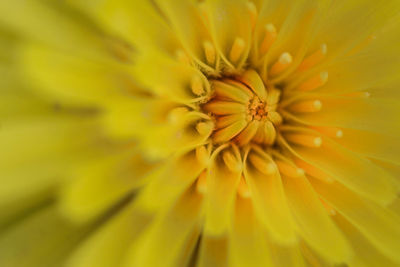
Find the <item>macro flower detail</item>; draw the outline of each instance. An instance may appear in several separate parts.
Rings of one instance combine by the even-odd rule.
[[[400,148],[398,123],[400,74],[400,4],[398,0],[229,0],[92,0],[88,1],[6,0],[0,1],[0,181],[0,266],[11,267],[169,267],[348,266],[355,267],[400,266]]]

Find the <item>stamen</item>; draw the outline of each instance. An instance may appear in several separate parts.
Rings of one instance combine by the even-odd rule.
[[[268,161],[264,159],[254,153],[250,153],[248,158],[252,165],[260,172],[266,175],[271,175],[275,173],[276,172],[276,168],[274,164],[271,162],[266,162]]]
[[[203,105],[203,109],[208,112],[210,112],[217,115],[228,115],[238,113],[245,113],[246,111],[246,106],[242,104],[233,102],[217,101],[213,101]]]
[[[196,191],[201,194],[205,194],[207,191],[207,172],[204,170],[199,176],[197,179],[196,186]]]
[[[288,177],[297,178],[304,176],[305,173],[303,169],[299,168],[296,167],[288,163],[281,160],[275,160],[275,162],[281,174],[282,174]]]
[[[277,31],[274,25],[272,24],[266,24],[265,27],[265,35],[260,47],[260,53],[261,55],[265,54],[269,50],[271,46],[275,41],[277,37]]]
[[[327,53],[327,46],[328,45],[324,44],[320,47],[320,49],[315,52],[303,60],[303,61],[298,68],[299,71],[304,71],[316,65],[322,61],[325,57]]]
[[[243,53],[245,49],[246,45],[245,41],[241,38],[237,37],[239,38],[236,38],[231,49],[229,56],[231,62],[237,62]]]
[[[209,135],[212,131],[214,127],[214,126],[212,122],[199,122],[198,124],[197,122],[196,128],[197,132],[202,136],[204,136]]]
[[[372,95],[368,92],[354,92],[345,94],[343,95],[347,97],[364,98],[368,98]]]
[[[335,180],[328,175],[328,174],[316,167],[304,161],[297,159],[295,159],[295,161],[296,165],[303,169],[307,174],[322,181],[329,183],[331,183]]]
[[[207,165],[207,164],[209,160],[209,154],[206,147],[204,146],[199,146],[201,147],[197,147],[195,153],[196,153],[196,157],[199,162],[205,165]]]
[[[353,48],[349,53],[349,55],[353,55],[358,53],[364,49],[376,39],[378,37],[375,35],[370,35],[362,42]]]
[[[320,200],[325,209],[328,211],[331,216],[337,215],[336,214],[336,212],[334,208],[321,198],[320,199]]]
[[[176,51],[176,57],[178,60],[180,62],[186,65],[190,65],[191,63],[189,58],[187,54],[182,50],[180,49]]]
[[[222,157],[225,164],[228,169],[232,172],[240,172],[242,169],[242,164],[240,160],[230,151],[229,150],[225,150],[222,154]]]
[[[286,134],[285,137],[287,141],[300,145],[313,148],[317,148],[321,147],[322,143],[322,138],[309,135],[297,134]]]
[[[238,194],[243,198],[249,198],[251,197],[251,193],[249,188],[243,176],[244,175],[242,175],[239,182],[237,190]]]
[[[216,52],[214,47],[212,43],[208,41],[206,41],[203,43],[203,47],[205,52],[205,56],[208,64],[213,65],[215,64],[216,58]]]
[[[306,101],[294,104],[290,106],[290,110],[295,112],[302,113],[318,112],[319,111],[322,109],[322,102],[318,100],[308,100],[310,101]]]
[[[249,143],[255,135],[258,129],[260,122],[256,120],[252,120],[247,126],[236,138],[236,142],[237,142],[239,146],[243,146]]]
[[[271,68],[269,74],[271,76],[275,76],[281,73],[289,67],[293,60],[292,56],[288,53],[286,52],[282,54],[279,59]]]
[[[343,131],[341,129],[333,127],[311,127],[315,130],[331,138],[342,138],[343,136]]]
[[[204,94],[205,92],[202,81],[200,77],[196,75],[196,76],[193,77],[191,81],[191,89],[193,93],[197,96],[200,96]]]
[[[249,1],[246,4],[248,10],[250,14],[250,19],[252,27],[253,28],[255,27],[257,20],[258,14],[256,5],[253,2]]]
[[[236,136],[246,127],[247,123],[245,120],[235,122],[227,127],[217,131],[213,134],[213,138],[214,142],[219,143],[227,142],[229,141]]]
[[[326,84],[326,83],[328,80],[328,72],[321,72],[320,74],[313,77],[302,84],[298,87],[298,90],[301,91],[311,91],[319,88]]]

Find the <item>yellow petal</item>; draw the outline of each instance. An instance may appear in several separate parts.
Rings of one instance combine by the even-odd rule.
[[[80,222],[89,220],[105,211],[133,192],[133,190],[146,183],[146,175],[151,171],[153,166],[139,155],[126,151],[115,151],[112,154],[88,161],[78,167],[69,175],[71,180],[64,185],[61,190],[60,201],[59,205],[62,212],[69,218]]]
[[[1,204],[10,203],[41,192],[59,184],[67,176],[65,170],[73,168],[79,161],[87,159],[96,149],[91,145],[94,139],[92,123],[83,118],[75,118],[71,116],[48,116],[21,119],[17,120],[3,120],[0,135],[0,145],[2,149],[0,152],[0,181],[2,185],[0,188],[0,200]],[[79,155],[75,154],[80,151]]]
[[[235,65],[239,69],[242,67],[246,60],[251,46],[251,36],[252,30],[251,13],[247,5],[247,1],[240,0],[235,2],[223,0],[209,1],[205,4],[209,17],[210,30],[215,40],[220,54],[226,65]],[[238,42],[242,43],[239,49],[236,47]],[[233,56],[236,52],[238,56]],[[233,51],[236,49],[240,51]]]
[[[0,266],[7,266],[30,267],[55,266],[62,264],[64,259],[87,232],[89,227],[79,227],[65,221],[56,211],[55,206],[50,206],[38,211],[17,224],[15,224],[5,232],[2,235],[0,239]],[[55,245],[57,248],[55,251]]]
[[[100,105],[107,102],[111,98],[115,97],[122,92],[117,89],[116,82],[117,77],[116,70],[112,70],[109,66],[84,59],[80,57],[49,49],[38,45],[29,44],[21,47],[19,61],[23,72],[26,76],[26,78],[31,80],[40,94],[49,99],[56,100],[61,103],[67,104],[94,105]]]
[[[305,177],[296,178],[284,178],[284,185],[291,209],[296,220],[297,226],[299,233],[309,246],[311,247],[328,261],[332,263],[342,263],[348,261],[351,255],[351,249],[344,236],[335,225],[325,209],[322,205],[317,195]]]
[[[227,244],[227,238],[223,237],[217,238],[213,237],[203,234],[201,240],[199,251],[199,255],[198,266],[201,267],[217,266],[220,267],[228,267]]]
[[[183,266],[187,266],[200,234],[200,219],[202,214],[201,209],[202,197],[191,188],[177,201],[172,209],[162,212],[154,220],[147,230],[145,230],[132,247],[125,266],[164,266],[168,267]]]
[[[229,242],[228,246],[229,252],[229,266],[236,267],[248,266],[250,267],[273,266],[271,260],[267,246],[259,227],[256,216],[253,210],[251,201],[248,199],[238,198],[235,205],[236,205],[233,225],[229,235]]]
[[[0,24],[8,28],[26,38],[53,46],[63,50],[67,53],[75,53],[97,59],[102,58],[108,58],[106,51],[106,47],[99,36],[95,34],[95,30],[88,27],[76,17],[72,18],[45,3],[38,1],[31,1],[27,2],[23,0],[15,0],[17,1],[7,2],[2,1],[0,4]]]
[[[344,233],[351,244],[354,251],[354,256],[349,263],[349,266],[354,267],[377,266],[383,266],[394,267],[399,265],[391,261],[374,248],[368,240],[352,225],[341,216],[338,215],[333,218],[337,224]]]
[[[165,97],[176,102],[188,104],[199,101],[206,98],[210,92],[210,85],[206,77],[200,70],[189,65],[182,64],[160,52],[156,51],[147,51],[139,54],[135,59],[135,64],[133,67],[133,73],[137,81],[139,82],[158,96]],[[202,93],[198,93],[199,89],[193,87],[193,83],[198,87],[202,88]]]
[[[284,266],[299,267],[303,267],[307,266],[307,264],[305,258],[300,249],[300,244],[296,244],[287,246],[280,245],[275,243],[271,240],[269,243],[270,254],[275,265],[273,266]]]
[[[334,140],[339,143],[353,151],[360,153],[368,157],[376,158],[384,161],[388,161],[394,164],[400,163],[400,143],[396,137],[390,135],[380,134],[375,133],[367,131],[362,131],[351,129],[343,129],[343,137]]]
[[[151,2],[144,0],[138,0],[134,3],[128,0],[96,1],[90,1],[68,0],[69,3],[81,9],[87,13],[95,20],[108,30],[119,35],[142,51],[158,49],[171,54],[181,47],[177,41],[174,33],[170,28],[167,23],[159,13]]]
[[[328,60],[335,60],[338,64],[341,60],[337,61],[339,54],[348,64],[349,52],[366,41],[371,34],[377,34],[385,25],[389,25],[396,21],[393,19],[399,11],[399,6],[397,1],[390,0],[381,5],[376,5],[376,1],[365,1],[355,0],[344,3],[332,2],[329,6],[329,15],[324,17],[319,26],[318,32],[311,45],[314,47],[318,46],[325,42],[329,45]],[[351,76],[355,77],[354,73],[359,67],[364,68],[363,64],[357,65],[353,70]],[[373,54],[369,53],[367,62],[371,63],[371,58]],[[378,52],[380,56],[386,53],[384,49]],[[388,34],[392,37],[399,35]],[[349,63],[349,66],[354,66],[354,64]],[[343,74],[347,71],[344,67]],[[380,71],[375,67],[373,67],[376,71]],[[385,46],[386,50],[390,46]],[[386,35],[386,33],[379,36]],[[359,49],[358,52],[363,49]],[[337,67],[342,64],[340,63]],[[376,64],[371,65],[376,66]]]
[[[296,234],[294,230],[294,222],[289,210],[285,194],[284,193],[280,174],[272,159],[265,153],[259,150],[257,154],[253,149],[245,160],[245,165],[244,172],[246,180],[249,185],[251,191],[254,208],[257,216],[266,228],[273,239],[280,243],[288,244],[289,243],[294,243],[296,239]],[[259,161],[265,162],[265,164],[272,164],[272,171],[268,175],[267,169],[264,173],[257,169],[261,168]]]
[[[400,132],[400,128],[397,124],[393,123],[400,114],[400,110],[396,101],[392,99],[380,99],[371,97],[367,98],[363,97],[329,97],[321,100],[323,106],[321,111],[308,114],[304,113],[295,115],[294,118],[303,123],[314,126],[321,126],[347,128],[367,131],[387,134],[388,135],[397,136]]]
[[[206,217],[204,229],[205,234],[213,236],[220,236],[227,233],[228,227],[232,219],[232,215],[234,206],[234,202],[236,195],[236,191],[241,175],[240,171],[233,172],[231,168],[224,163],[223,157],[221,151],[224,148],[222,147],[214,152],[211,165],[208,170],[207,188],[206,205]],[[240,161],[238,154],[234,153],[237,161]]]
[[[336,180],[355,192],[360,194],[379,203],[384,204],[390,203],[395,198],[396,190],[391,182],[392,178],[389,174],[368,160],[346,149],[324,137],[320,148],[294,147],[295,150],[302,159],[313,165],[332,176]],[[379,176],[379,180],[375,178]]]
[[[181,155],[177,155],[167,161],[160,167],[156,168],[149,179],[150,183],[144,188],[139,195],[137,200],[142,208],[145,210],[153,211],[157,211],[159,208],[172,205],[180,196],[195,180],[205,168],[205,162],[198,158],[194,149]]]
[[[260,99],[264,101],[267,100],[267,92],[265,88],[265,86],[261,78],[257,72],[253,70],[248,70],[242,75],[240,79],[254,91]]]
[[[327,185],[327,184],[312,179],[312,184],[321,197],[329,203],[365,236],[380,252],[400,264],[400,256],[398,252],[400,249],[400,227],[399,229],[400,220],[399,216],[386,209],[360,197],[337,183]]]
[[[216,54],[213,42],[208,29],[207,29],[203,15],[198,3],[194,1],[172,0],[162,1],[156,0],[157,4],[167,17],[171,24],[174,31],[184,47],[190,55],[199,65],[199,66],[207,71],[211,71],[215,68],[218,68],[219,63],[219,59]]]
[[[141,232],[149,222],[149,215],[141,213],[140,210],[136,209],[136,204],[134,203],[128,205],[112,217],[108,219],[109,221],[102,225],[90,236],[83,243],[79,245],[68,259],[66,265],[68,267],[83,267],[94,266],[99,267],[122,266],[122,264],[130,245]]]

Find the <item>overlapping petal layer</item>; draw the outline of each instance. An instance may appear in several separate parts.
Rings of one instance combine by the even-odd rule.
[[[336,264],[355,266],[396,266],[400,265],[399,168],[399,116],[400,55],[399,51],[400,5],[397,0],[301,1],[196,0],[138,1],[116,0],[67,1],[15,0],[0,2],[0,182],[0,266],[132,267],[183,266],[330,266]]]

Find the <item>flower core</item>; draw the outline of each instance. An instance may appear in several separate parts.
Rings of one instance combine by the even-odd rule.
[[[248,70],[242,75],[230,78],[225,78],[211,81],[211,86],[214,92],[210,100],[202,106],[203,111],[209,114],[215,121],[215,129],[212,137],[213,143],[224,143],[232,140],[241,147],[251,142],[270,145],[274,144],[276,137],[276,128],[282,121],[281,115],[276,111],[280,96],[280,91],[272,86],[266,87],[257,72],[253,70]]]

